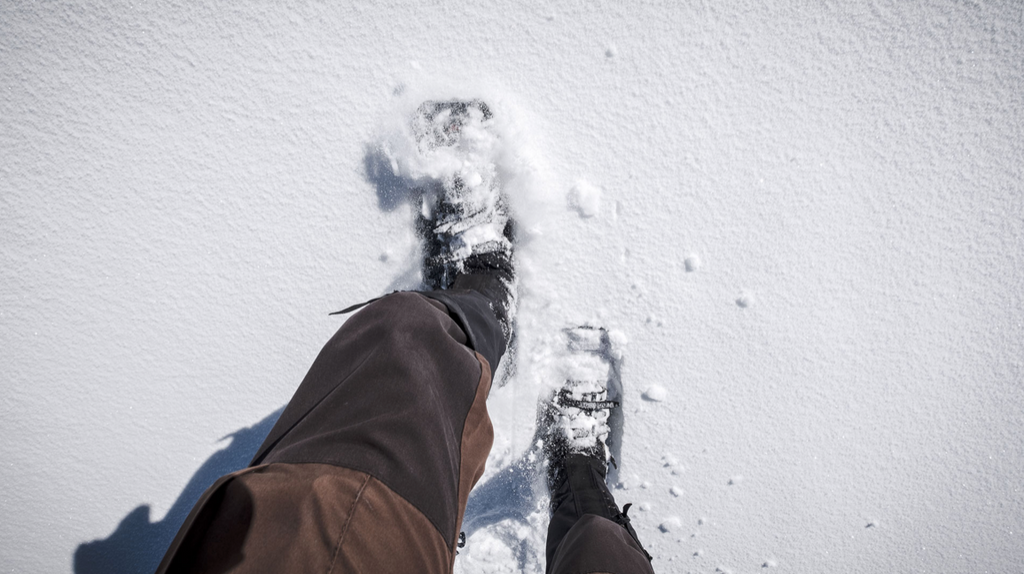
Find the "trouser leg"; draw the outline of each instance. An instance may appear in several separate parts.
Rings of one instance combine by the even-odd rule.
[[[619,510],[606,484],[603,463],[595,458],[579,455],[571,455],[565,459],[565,479],[558,484],[552,494],[553,511],[548,532],[546,553],[548,574],[557,574],[569,572],[613,572],[618,574],[637,573],[653,573],[648,555],[639,542],[627,516]]]
[[[169,571],[295,571],[316,570],[394,572],[408,571],[449,572],[469,491],[481,475],[494,436],[485,402],[492,381],[489,361],[469,347],[467,332],[452,316],[445,304],[416,293],[396,293],[370,304],[349,319],[323,349],[254,459],[250,468],[227,477],[211,488],[186,522],[161,567]],[[189,567],[197,556],[212,568]],[[478,329],[501,329],[478,319]],[[173,556],[179,548],[189,556]]]

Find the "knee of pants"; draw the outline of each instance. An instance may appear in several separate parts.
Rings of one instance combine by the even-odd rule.
[[[559,574],[571,572],[626,572],[642,574],[653,574],[652,566],[636,542],[622,526],[606,518],[591,514],[584,514],[565,536],[554,554],[548,567],[548,574]]]
[[[414,344],[416,337],[425,337],[448,336],[463,345],[467,345],[467,336],[449,314],[449,309],[441,302],[413,292],[397,292],[385,296],[369,304],[354,315],[350,320],[357,324],[372,323],[376,337],[383,345],[393,344],[403,346]]]

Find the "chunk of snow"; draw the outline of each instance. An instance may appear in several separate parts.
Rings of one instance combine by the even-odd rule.
[[[665,519],[659,526],[659,530],[664,533],[668,533],[674,530],[678,530],[682,525],[681,520],[677,517],[673,516]]]
[[[687,272],[695,272],[700,268],[701,264],[701,260],[699,256],[695,254],[690,254],[685,257],[684,262],[684,267]]]
[[[650,401],[659,402],[666,400],[668,393],[666,389],[659,385],[651,385],[643,394],[643,398]]]
[[[581,217],[588,218],[596,216],[600,210],[602,192],[600,188],[589,183],[583,180],[579,180],[570,190],[567,196],[569,207],[577,211]]]
[[[747,308],[753,305],[755,301],[754,297],[751,293],[747,292],[743,292],[736,300],[737,305],[742,308]]]

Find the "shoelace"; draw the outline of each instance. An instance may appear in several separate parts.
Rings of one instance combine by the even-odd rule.
[[[609,410],[616,407],[621,403],[617,401],[598,398],[606,391],[588,392],[583,392],[581,398],[574,397],[571,388],[563,387],[558,394],[558,404],[563,407],[570,407],[577,408],[585,412],[589,415],[599,410]],[[572,381],[570,382],[577,385],[580,381]]]

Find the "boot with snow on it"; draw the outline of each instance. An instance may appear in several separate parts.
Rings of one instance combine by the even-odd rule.
[[[544,450],[548,464],[548,485],[551,496],[552,515],[547,538],[547,555],[549,571],[560,544],[572,528],[585,515],[592,514],[609,520],[623,527],[648,562],[652,559],[640,542],[627,514],[631,505],[627,504],[620,510],[606,483],[609,466],[617,464],[609,447],[611,441],[620,442],[621,425],[611,423],[615,415],[621,416],[620,398],[621,392],[614,363],[610,357],[609,340],[606,330],[582,327],[566,331],[570,338],[570,350],[577,351],[573,361],[573,374],[553,396],[543,413],[541,424],[544,429]]]
[[[488,106],[479,100],[427,101],[419,107],[413,119],[412,127],[420,153],[436,157],[452,170],[429,180],[420,188],[421,206],[417,224],[423,247],[423,279],[433,297],[453,307],[466,307],[454,299],[459,292],[472,291],[482,295],[501,328],[500,357],[514,342],[514,318],[517,305],[516,273],[514,259],[515,221],[511,216],[498,174],[494,149],[493,116]]]

